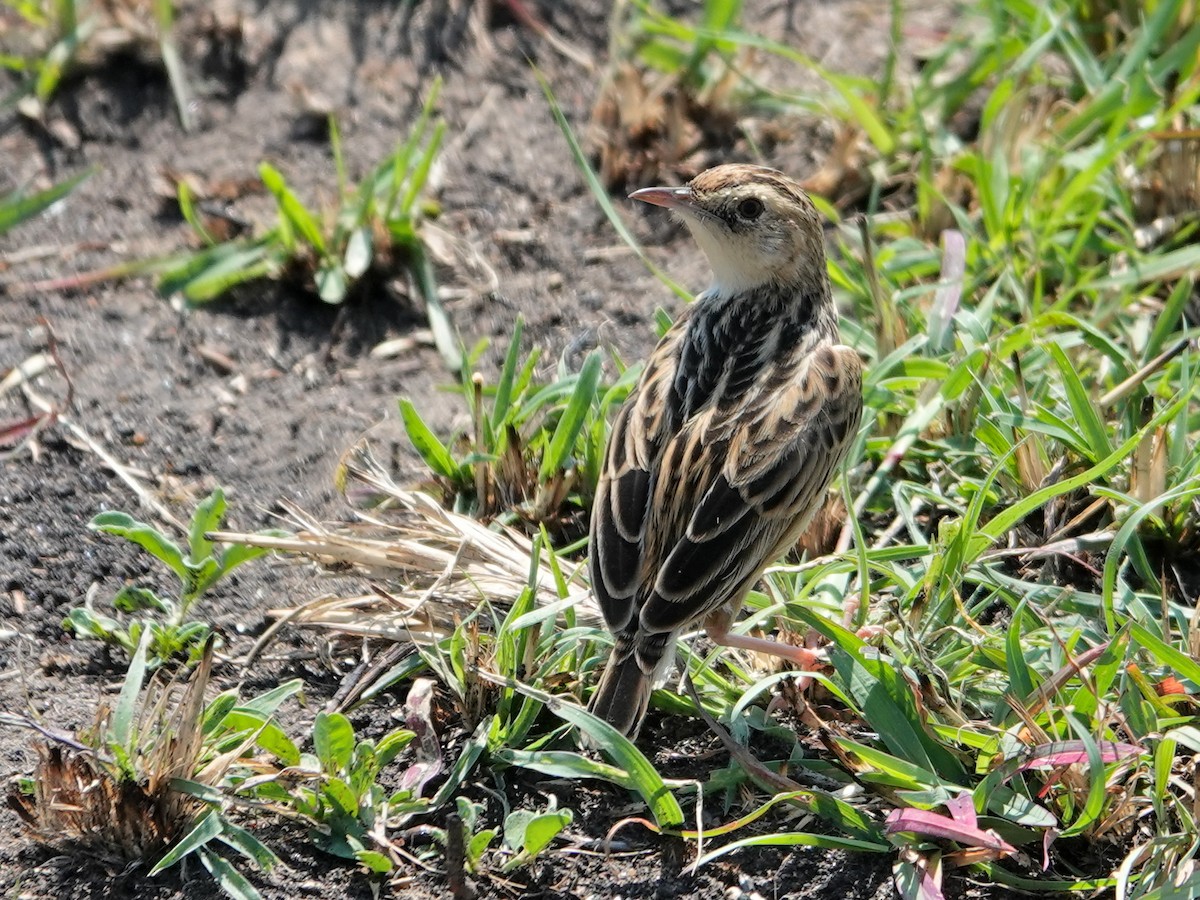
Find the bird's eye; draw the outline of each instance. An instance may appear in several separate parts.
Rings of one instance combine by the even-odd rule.
[[[765,209],[763,202],[759,199],[755,197],[750,197],[741,201],[737,206],[737,212],[740,217],[746,220],[754,220],[761,216]]]

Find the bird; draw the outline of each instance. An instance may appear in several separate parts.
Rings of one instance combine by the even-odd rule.
[[[824,497],[856,434],[862,415],[862,364],[857,352],[840,342],[838,316],[827,271],[820,214],[803,188],[778,170],[747,164],[723,164],[702,172],[682,187],[651,187],[634,191],[629,198],[669,209],[683,221],[712,266],[712,281],[663,335],[614,420],[606,447],[590,523],[590,576],[592,589],[615,643],[590,704],[591,712],[634,740],[647,713],[651,690],[669,674],[678,637],[702,624],[711,640],[724,646],[772,654],[813,670],[821,658],[812,650],[730,631],[741,602],[765,569],[793,545]]]

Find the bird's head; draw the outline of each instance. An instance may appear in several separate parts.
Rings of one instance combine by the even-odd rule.
[[[729,297],[773,282],[803,289],[819,289],[826,277],[820,217],[804,190],[777,170],[746,164],[726,164],[703,171],[682,188],[652,187],[632,192],[631,198],[670,209],[681,217],[712,264],[717,293]]]

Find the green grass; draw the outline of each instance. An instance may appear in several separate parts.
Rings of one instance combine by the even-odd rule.
[[[1141,21],[1104,10],[991,2],[909,82],[890,64],[882,82],[846,77],[746,31],[676,22],[640,4],[637,28],[691,43],[694,53],[676,52],[681,65],[733,47],[753,48],[818,72],[830,89],[816,96],[774,95],[780,110],[835,116],[862,133],[871,181],[864,195],[821,198],[838,227],[830,271],[844,307],[843,337],[867,358],[866,417],[840,483],[853,519],[839,552],[774,569],[744,616],[755,626],[820,632],[830,644],[832,668],[818,679],[839,717],[799,706],[805,735],[817,734],[829,751],[814,756],[797,733],[766,718],[762,703],[789,673],[765,674],[732,654],[687,658],[701,703],[744,745],[760,732],[789,748],[763,770],[806,768],[845,787],[861,786],[863,809],[816,790],[798,793],[829,829],[877,850],[895,847],[897,884],[905,897],[935,891],[943,870],[966,865],[976,878],[1033,890],[1118,889],[1123,896],[1174,896],[1167,875],[1189,865],[1198,844],[1187,767],[1200,742],[1190,694],[1200,689],[1194,605],[1200,578],[1200,415],[1195,353],[1181,318],[1200,256],[1186,218],[1155,244],[1139,237],[1148,222],[1145,193],[1166,168],[1200,92],[1200,30],[1183,3],[1150,4]],[[607,769],[574,753],[562,732],[516,728],[490,753],[564,777],[602,777],[648,796],[661,797],[623,747],[606,745]],[[517,690],[597,737],[584,712],[541,691],[566,673],[556,641],[564,634],[606,639],[565,619],[539,620],[538,653],[522,661],[523,678],[498,655],[485,665]],[[707,853],[702,862],[751,844],[840,846],[824,834],[757,836]],[[860,599],[860,620],[884,627],[881,645],[869,647],[840,624],[843,602]],[[951,119],[971,101],[982,110],[976,135],[952,131]],[[677,715],[695,706],[669,689],[656,692],[655,705]],[[1102,850],[1125,862],[1088,870],[1071,862]],[[570,662],[588,682],[598,657],[586,648]],[[751,778],[720,770],[709,775],[711,790]],[[836,210],[865,202],[866,229]],[[519,640],[506,617],[486,641]],[[589,467],[575,467],[585,499]]]
[[[0,236],[4,235],[12,229],[36,216],[67,196],[82,182],[95,173],[93,168],[81,173],[41,191],[29,192],[19,190],[0,196]]]

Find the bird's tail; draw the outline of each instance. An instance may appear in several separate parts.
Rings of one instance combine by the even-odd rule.
[[[592,712],[631,739],[635,739],[646,715],[652,689],[669,662],[671,641],[662,646],[636,646],[631,636],[620,634],[589,706]]]

